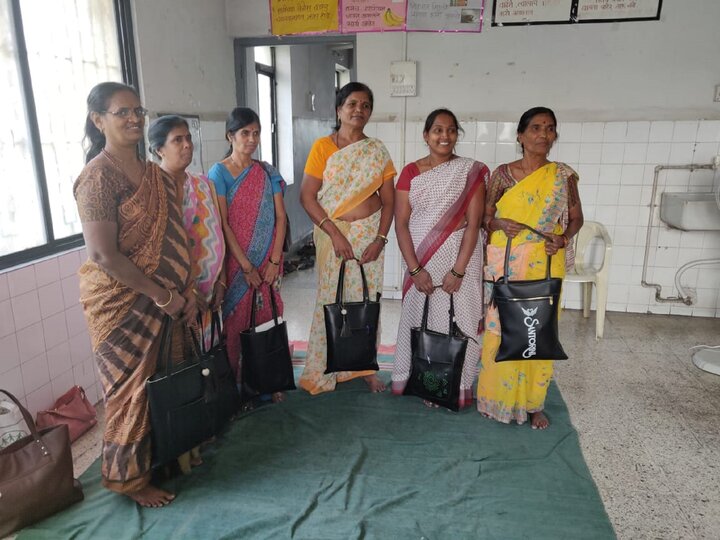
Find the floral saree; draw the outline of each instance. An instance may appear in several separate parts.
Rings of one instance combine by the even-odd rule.
[[[553,361],[545,360],[494,362],[501,340],[500,325],[497,308],[489,305],[486,316],[485,329],[477,394],[477,407],[480,412],[503,423],[514,421],[521,424],[527,421],[529,414],[543,410],[547,389],[553,373]],[[512,186],[504,193],[496,205],[496,218],[507,218],[529,225],[544,233],[562,234],[564,230],[563,216],[567,215],[568,197],[568,178],[573,171],[563,164],[548,163]],[[513,239],[511,245],[509,277],[513,280],[542,279],[546,273],[547,257],[541,237],[525,229]],[[503,275],[504,256],[507,239],[503,231],[494,231],[487,249],[486,281],[494,281]],[[552,277],[565,277],[566,253],[562,248],[552,257],[551,272]],[[506,165],[496,172],[491,181],[502,181],[503,175],[510,175]]]
[[[222,163],[234,178],[234,183],[226,193],[228,220],[231,229],[242,250],[262,275],[269,261],[273,249],[276,233],[275,207],[272,183],[268,166],[255,161],[248,167],[240,172],[229,159]],[[224,298],[223,311],[223,318],[229,362],[238,377],[240,376],[240,332],[249,328],[251,316],[252,290],[246,280],[239,263],[235,257],[226,256],[226,264],[227,290]],[[275,296],[279,316],[283,314],[283,304],[279,293],[280,285],[280,276],[271,286],[264,285],[258,290],[256,312],[256,323],[261,324],[272,319],[271,304],[265,295],[271,290]],[[282,269],[282,258],[279,263]]]
[[[114,279],[96,263],[89,260],[80,267],[80,299],[86,318],[104,395],[106,424],[103,438],[102,461],[102,481],[104,486],[119,493],[132,493],[149,484],[151,472],[151,439],[148,402],[145,390],[145,380],[155,372],[164,313],[150,298],[133,290]],[[137,189],[102,153],[90,162],[83,170],[75,184],[74,192],[82,222],[112,221],[118,224],[118,249],[147,276],[166,288],[182,292],[187,288],[190,269],[187,241],[180,210],[177,203],[175,182],[155,164],[147,163],[141,185]],[[184,332],[173,332],[172,361],[183,358]]]
[[[416,255],[420,263],[430,274],[434,284],[439,284],[457,260],[465,228],[456,229],[463,221],[470,201],[489,174],[486,166],[471,159],[458,157],[414,177],[410,185],[409,198],[411,209],[409,227]],[[466,268],[460,289],[454,296],[454,301],[457,325],[469,338],[460,385],[460,407],[471,405],[473,397],[472,387],[476,379],[480,354],[479,331],[483,311],[482,296],[482,278],[483,256],[482,242],[478,241]],[[409,275],[406,270],[403,291],[404,295],[392,375],[392,390],[394,394],[402,394],[409,378],[411,366],[411,328],[420,326],[425,296],[413,286]],[[431,296],[428,318],[428,329],[446,333],[448,326],[449,295],[437,289]]]
[[[327,159],[322,186],[318,194],[319,203],[331,218],[336,218],[351,210],[379,190],[384,181],[391,180],[395,173],[389,154],[382,142],[373,138],[367,138],[336,151]],[[341,260],[335,256],[331,240],[326,233],[314,227],[314,240],[316,247],[316,268],[318,279],[318,289],[307,352],[305,367],[299,382],[302,388],[313,394],[334,390],[336,383],[371,374],[375,371],[345,372],[324,374],[327,363],[327,342],[324,321],[323,305],[334,302]],[[364,251],[377,236],[380,220],[380,210],[370,216],[353,222],[333,220],[351,244],[358,260]],[[382,292],[384,255],[383,251],[376,261],[364,265],[370,297],[375,299],[376,293]],[[351,262],[347,265],[345,280],[345,298],[349,301],[362,301],[362,284],[358,265]]]

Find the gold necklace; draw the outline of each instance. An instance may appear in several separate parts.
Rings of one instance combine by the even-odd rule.
[[[125,161],[121,159],[116,156],[113,156],[110,152],[103,148],[101,152],[105,155],[112,164],[121,171],[129,178],[135,175],[128,174],[128,169],[124,165]],[[136,164],[136,171],[131,172],[138,172],[142,175],[144,171],[145,167],[145,163],[136,158],[135,162]]]
[[[241,171],[243,171],[252,164],[252,159],[251,159],[249,164],[248,165],[244,167],[237,163],[234,159],[232,154],[229,156],[230,158],[231,163]]]

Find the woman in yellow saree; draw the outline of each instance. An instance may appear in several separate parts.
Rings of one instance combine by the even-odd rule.
[[[547,156],[557,137],[557,122],[553,111],[544,107],[535,107],[522,114],[517,131],[517,137],[523,151],[523,159],[497,167],[489,181],[484,223],[490,237],[487,248],[486,281],[494,281],[503,275],[504,253],[508,237],[512,239],[509,275],[512,280],[542,279],[546,273],[547,255],[552,255],[551,272],[552,277],[564,277],[566,268],[572,266],[574,258],[569,240],[582,228],[583,216],[577,188],[578,176],[568,165],[548,161]],[[521,425],[530,417],[532,429],[545,429],[550,424],[543,410],[547,390],[553,371],[552,360],[539,360],[494,362],[501,340],[500,324],[496,306],[490,306],[486,312],[485,329],[478,386],[477,407],[482,414],[504,423],[516,422]],[[520,225],[526,224],[550,236],[551,241],[545,242],[536,234]]]
[[[315,141],[307,160],[300,196],[302,205],[315,225],[314,235],[318,289],[304,371],[300,379],[300,386],[313,395],[334,390],[336,383],[363,376],[372,392],[382,392],[386,388],[373,371],[325,373],[327,361],[327,344],[324,322],[323,305],[334,301],[341,260],[356,259],[364,266],[370,297],[383,290],[383,251],[393,216],[394,192],[393,179],[396,172],[387,150],[381,141],[366,136],[363,131],[370,117],[373,106],[373,94],[367,86],[361,83],[349,83],[338,92],[336,98],[336,110],[338,121],[333,134]],[[362,285],[357,265],[349,265],[345,279],[345,297],[350,301],[362,300]]]

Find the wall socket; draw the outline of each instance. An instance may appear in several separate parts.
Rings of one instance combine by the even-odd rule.
[[[716,102],[720,102],[720,85],[716,85],[715,88],[714,101]]]

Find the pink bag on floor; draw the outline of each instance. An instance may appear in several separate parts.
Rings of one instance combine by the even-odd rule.
[[[70,438],[72,443],[97,423],[95,408],[88,400],[84,391],[80,386],[74,386],[67,392],[57,399],[52,410],[40,411],[37,414],[36,423],[38,429],[63,424],[68,425]]]

